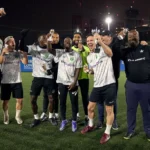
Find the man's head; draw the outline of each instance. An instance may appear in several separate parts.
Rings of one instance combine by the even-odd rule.
[[[138,46],[139,42],[139,32],[135,30],[132,30],[128,32],[128,43],[130,47],[134,47]]]
[[[44,33],[44,35],[40,35],[38,38],[38,42],[40,47],[44,47],[47,46],[47,37]]]
[[[6,37],[4,41],[5,43],[5,45],[7,45],[8,50],[11,51],[15,50],[16,44],[15,40],[13,36],[10,36]]]
[[[82,41],[82,37],[80,32],[75,32],[73,36],[73,41],[74,45],[78,45],[80,41],[81,42]]]
[[[104,30],[103,32],[102,30],[101,37],[102,41],[107,45],[110,45],[113,39],[112,34],[109,30]]]
[[[87,39],[87,45],[92,53],[95,49],[96,47],[95,39],[93,35],[89,35],[89,37],[88,35],[86,41]]]
[[[70,50],[72,46],[72,42],[71,38],[68,37],[64,39],[64,47],[66,50]]]
[[[53,38],[52,44],[58,44],[60,39],[59,38],[59,34],[56,32],[55,31],[52,35],[52,40]]]

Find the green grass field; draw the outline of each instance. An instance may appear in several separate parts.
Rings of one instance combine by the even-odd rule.
[[[76,133],[72,133],[71,128],[71,124],[68,124],[67,128],[62,132],[59,131],[59,126],[54,127],[48,122],[43,123],[37,127],[31,129],[27,126],[32,122],[33,118],[31,109],[29,92],[32,80],[31,73],[22,73],[24,92],[24,105],[22,113],[22,117],[24,121],[24,125],[17,125],[15,119],[15,100],[13,99],[10,100],[10,105],[9,109],[10,121],[11,121],[9,125],[3,125],[3,116],[2,107],[0,110],[0,150],[62,150],[99,150],[97,149],[104,150],[150,150],[150,142],[148,142],[145,136],[143,129],[142,118],[140,109],[138,109],[137,118],[136,136],[130,140],[124,140],[123,137],[125,135],[127,126],[126,121],[126,106],[124,90],[125,76],[123,72],[121,73],[118,100],[118,123],[120,127],[118,131],[112,131],[111,140],[104,145],[100,145],[99,140],[105,129],[106,128],[99,129],[85,135],[82,135],[80,132],[83,126],[78,126],[78,130]],[[81,119],[84,119],[83,109],[81,101],[81,96],[79,95],[80,104],[79,109],[80,107],[80,113]],[[71,111],[70,102],[68,98],[67,118],[71,118]],[[40,114],[42,110],[42,96],[40,96],[38,100],[39,110]],[[91,92],[93,82],[91,78],[90,87]],[[97,121],[97,109],[96,111],[95,124]]]

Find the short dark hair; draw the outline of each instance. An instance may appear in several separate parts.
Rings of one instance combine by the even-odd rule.
[[[52,33],[54,34],[58,34],[59,36],[59,33],[57,32]]]
[[[74,36],[75,34],[79,34],[82,38],[82,33],[78,31],[75,31],[73,35]]]
[[[107,30],[103,30],[100,34],[100,35],[105,36],[111,36],[112,37],[113,36],[111,31]]]
[[[93,35],[94,34],[90,33],[86,36],[86,39],[91,36],[93,37]]]

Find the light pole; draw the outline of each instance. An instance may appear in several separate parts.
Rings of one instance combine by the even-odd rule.
[[[110,25],[112,21],[112,18],[111,17],[107,17],[105,20],[105,22],[106,22],[108,26],[108,30],[110,30]]]

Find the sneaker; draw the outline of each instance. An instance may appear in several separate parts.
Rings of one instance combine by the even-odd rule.
[[[4,124],[7,125],[9,124],[9,115],[7,116],[4,115]]]
[[[23,120],[19,117],[15,117],[15,118],[17,122],[18,125],[19,123],[19,125],[23,123]]]
[[[62,131],[64,130],[68,122],[67,120],[62,120],[59,130]]]
[[[150,142],[150,135],[146,135],[149,142]]]
[[[127,140],[128,140],[134,136],[134,132],[130,133],[127,133],[123,138]]]
[[[72,121],[72,132],[76,132],[77,128],[77,122],[76,121]]]
[[[39,125],[40,124],[40,120],[38,119],[33,119],[35,120],[31,123],[33,124],[30,124],[31,129],[32,128]]]
[[[110,139],[110,135],[105,133],[101,136],[103,137],[100,139],[100,143],[103,144],[104,144]]]
[[[93,127],[87,126],[81,130],[81,133],[84,134],[93,130],[94,129],[94,125]]]
[[[40,117],[40,120],[43,122],[48,120],[48,118],[46,114],[44,113],[42,113]]]
[[[103,127],[103,123],[100,121],[99,120],[96,126],[96,129],[101,129]]]
[[[112,129],[114,130],[118,130],[118,126],[117,121],[114,121],[112,125]]]
[[[53,126],[57,126],[58,124],[57,120],[54,118],[49,118],[49,121]]]

